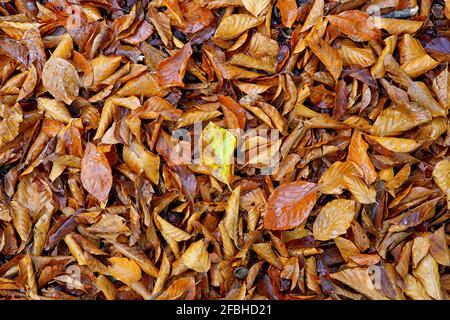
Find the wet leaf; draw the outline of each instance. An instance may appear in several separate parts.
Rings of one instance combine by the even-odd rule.
[[[381,38],[381,31],[372,28],[369,24],[369,15],[361,11],[357,10],[348,10],[340,13],[336,15],[332,15],[328,16],[329,23],[337,28],[342,32],[354,41],[369,41],[373,40],[376,41]]]
[[[44,87],[54,98],[67,104],[71,104],[78,96],[80,85],[80,80],[77,72],[73,65],[65,59],[59,58],[52,58],[46,62],[43,70],[42,79]]]
[[[326,204],[321,210],[314,223],[313,230],[315,239],[323,241],[334,239],[338,236],[346,233],[356,213],[355,202],[356,201],[339,199],[338,200],[334,200]]]
[[[112,186],[112,173],[107,159],[104,154],[98,151],[97,147],[93,143],[88,143],[83,156],[81,164],[81,180],[84,188],[101,202],[106,202],[108,198],[110,190]]]
[[[189,43],[185,45],[184,44],[183,48],[176,52],[172,57],[168,58],[163,61],[158,65],[157,74],[157,79],[158,83],[161,87],[168,88],[166,87],[184,86],[183,80],[186,70],[189,59],[192,54],[192,48],[190,43]]]
[[[294,228],[302,224],[308,217],[317,200],[316,184],[305,181],[296,181],[294,182],[284,184],[275,189],[269,197],[263,225],[268,229],[277,230],[285,230]]]

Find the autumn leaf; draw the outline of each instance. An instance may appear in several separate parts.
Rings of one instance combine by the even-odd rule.
[[[447,244],[445,232],[445,225],[444,225],[433,233],[430,237],[430,252],[432,256],[438,263],[442,265],[449,266],[450,264],[450,251]]]
[[[361,132],[359,130],[355,130],[352,137],[350,144],[349,149],[347,160],[354,164],[359,175],[363,178],[366,183],[370,185],[375,181],[377,176],[375,168],[367,154],[368,144],[363,140]]]
[[[389,34],[394,35],[398,35],[406,33],[415,33],[423,25],[424,21],[417,21],[402,19],[394,19],[388,18],[378,17],[372,16],[374,17],[369,17],[368,23],[372,26],[377,29],[385,29]]]
[[[418,279],[419,279],[428,295],[437,300],[442,300],[443,296],[441,288],[439,272],[437,263],[432,256],[429,254],[423,258],[419,264],[413,271],[413,275]]]
[[[264,225],[267,229],[276,230],[284,230],[291,229],[298,226],[304,222],[308,217],[317,200],[316,184],[301,180],[284,184],[275,189],[269,197],[264,220]]]
[[[304,24],[303,25],[300,31],[300,32],[304,32],[308,30],[314,26],[317,22],[317,21],[324,13],[324,1],[322,0],[315,0],[310,11],[309,12]]]
[[[368,268],[349,268],[342,271],[335,273],[329,274],[332,278],[339,281],[363,294],[371,299],[378,300],[387,300],[387,298],[381,291],[377,289],[372,281],[370,272]]]
[[[332,25],[339,29],[343,33],[348,36],[351,40],[360,42],[373,40],[374,41],[380,40],[382,34],[379,30],[371,28],[369,21],[369,15],[361,11],[357,10],[348,10],[340,13],[336,15],[331,15],[327,17],[331,25]]]
[[[80,80],[77,72],[73,65],[65,59],[59,58],[52,58],[46,62],[43,70],[42,79],[45,89],[56,99],[64,102],[67,104],[71,104],[78,96],[80,85]]]
[[[168,58],[163,61],[158,65],[157,74],[157,81],[160,86],[165,88],[169,87],[184,86],[183,80],[186,70],[189,59],[192,54],[192,48],[190,43],[187,43],[183,48],[177,51],[173,56]]]
[[[206,246],[203,240],[199,240],[199,241],[192,243],[189,247],[183,254],[181,258],[184,264],[188,267],[198,272],[207,272],[210,268],[211,264]]]
[[[440,161],[436,164],[432,174],[434,180],[437,185],[446,195],[448,203],[448,208],[450,208],[450,174],[449,176],[450,170],[450,161],[446,159]]]
[[[236,187],[238,188],[234,189],[229,198],[227,203],[226,212],[224,220],[224,226],[230,237],[234,242],[237,246],[238,238],[238,231],[239,209],[239,205],[240,187]]]
[[[322,208],[313,225],[313,231],[315,239],[323,241],[334,239],[338,236],[346,233],[356,213],[355,202],[354,200],[337,199],[328,203]]]
[[[243,33],[248,30],[260,24],[262,21],[250,15],[246,14],[234,14],[226,17],[222,19],[214,34],[214,38],[224,40],[230,40],[239,37]]]
[[[332,47],[322,39],[318,38],[317,41],[308,40],[307,43],[309,47],[310,47],[312,51],[326,67],[329,71],[335,80],[337,80],[342,71],[342,60],[338,50]]]
[[[421,144],[418,142],[412,139],[399,138],[389,137],[382,137],[368,136],[369,139],[375,141],[385,148],[391,151],[396,152],[411,152],[418,148]]]
[[[141,278],[141,270],[138,265],[138,264],[131,260],[126,258],[112,257],[107,260],[112,264],[108,268],[108,272],[115,278],[129,285],[140,280]]]
[[[107,158],[100,152],[94,144],[88,142],[81,163],[81,180],[84,188],[101,202],[106,202],[108,198],[110,190],[112,186],[112,173]]]
[[[291,28],[297,17],[298,11],[298,9],[297,4],[295,0],[278,0],[277,3],[278,9],[279,7],[282,23],[282,25],[286,28]]]
[[[5,107],[2,111],[2,119],[0,122],[0,147],[3,147],[7,143],[13,140],[19,133],[19,127],[23,120],[23,114],[20,105],[17,103],[11,107],[7,108]]]
[[[242,2],[246,10],[253,14],[256,17],[269,5],[270,1],[271,0],[242,0]]]
[[[220,181],[226,184],[230,184],[233,179],[233,167],[234,151],[236,147],[236,138],[229,131],[218,126],[211,122],[203,130],[200,137],[202,146],[202,151],[201,164],[205,166],[212,176],[216,178]]]

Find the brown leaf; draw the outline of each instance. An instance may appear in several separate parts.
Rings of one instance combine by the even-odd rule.
[[[99,152],[96,146],[91,143],[87,143],[81,164],[81,181],[84,188],[101,202],[106,202],[108,198],[110,190],[112,186],[112,173],[107,159],[103,153]]]
[[[440,264],[446,266],[450,266],[450,252],[447,244],[445,232],[445,225],[444,225],[433,233],[430,237],[430,252],[433,258]]]

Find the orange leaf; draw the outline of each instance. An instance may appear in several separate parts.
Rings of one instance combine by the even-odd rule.
[[[350,11],[345,11],[337,15],[328,16],[328,19],[331,25],[332,25],[339,29],[344,35],[355,41],[363,42],[362,41],[380,40],[382,35],[381,31],[376,29],[370,28],[368,23],[369,15],[364,12],[356,10],[348,10]]]
[[[296,0],[278,0],[277,3],[278,9],[279,7],[282,23],[282,25],[286,28],[291,28],[297,17],[298,13],[298,9],[297,5]]]
[[[311,182],[303,181],[299,180],[281,185],[273,191],[269,198],[266,213],[264,220],[264,224],[265,228],[275,230],[285,230],[294,228],[302,224],[308,217],[317,200],[316,184]]]
[[[355,166],[360,175],[365,181],[366,183],[370,185],[376,180],[377,176],[374,166],[370,160],[369,156],[367,154],[368,145],[363,139],[360,130],[355,130],[350,143],[348,156],[347,160],[352,162]]]
[[[160,86],[165,87],[169,87],[184,86],[183,80],[189,59],[192,54],[192,48],[190,43],[187,43],[184,47],[176,52],[172,57],[168,58],[163,61],[158,65],[157,74],[157,81]]]
[[[307,41],[308,46],[310,47],[312,51],[319,59],[325,66],[329,71],[335,80],[337,80],[342,71],[342,60],[338,50],[332,47],[322,39],[319,38],[314,41],[309,39]]]
[[[127,258],[113,257],[108,259],[111,264],[108,268],[109,273],[115,278],[127,284],[131,284],[135,282],[140,280],[141,276],[141,270],[138,264],[132,260]]]

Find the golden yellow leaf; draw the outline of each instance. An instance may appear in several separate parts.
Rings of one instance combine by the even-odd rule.
[[[422,108],[416,108],[413,113],[409,114],[403,112],[399,109],[394,106],[392,106],[383,110],[375,121],[370,130],[372,135],[381,137],[386,136],[393,136],[398,135],[415,127],[427,122],[431,120],[432,118],[430,111],[426,109]]]
[[[193,124],[197,122],[201,122],[213,119],[221,115],[221,112],[217,110],[207,111],[205,111],[192,109],[182,114],[177,123],[176,126],[178,128],[184,127]]]
[[[311,49],[312,51],[326,67],[336,81],[339,77],[342,71],[342,60],[338,50],[332,47],[326,42],[318,37],[317,41],[309,40],[308,39],[307,44]]]
[[[406,276],[405,283],[405,294],[412,298],[414,300],[432,300],[426,292],[421,283],[413,276],[409,274]]]
[[[346,41],[341,44],[338,50],[342,59],[344,65],[349,66],[355,65],[359,65],[364,68],[368,67],[372,65],[377,61],[375,56],[373,52],[370,47],[366,47],[360,48],[354,43],[350,41]]]
[[[334,241],[342,256],[346,262],[349,262],[351,257],[360,254],[359,250],[353,242],[349,240],[342,237],[335,237]]]
[[[346,182],[344,181],[344,177],[348,175],[354,171],[354,165],[349,161],[342,162],[338,161],[331,165],[319,179],[318,188],[319,191],[326,194],[341,194],[346,186]]]
[[[412,139],[399,138],[389,137],[382,137],[368,136],[370,140],[371,139],[374,140],[382,146],[387,149],[394,152],[410,152],[415,150],[422,144]]]
[[[256,17],[268,6],[271,1],[269,0],[242,0],[242,4],[244,5],[245,9],[251,13]]]
[[[304,32],[308,30],[312,27],[317,23],[317,19],[321,17],[323,15],[324,11],[324,1],[322,0],[315,0],[311,9],[309,12],[304,24],[303,25],[300,31],[300,32]]]
[[[408,33],[414,33],[423,25],[424,21],[418,21],[403,19],[397,19],[385,18],[377,16],[369,17],[370,23],[374,28],[381,29],[385,29],[390,34],[394,35],[398,35]]]
[[[65,105],[64,102],[58,101],[54,99],[42,98],[38,98],[37,101],[38,102],[37,106],[39,110],[43,110],[45,113],[45,117],[68,124],[71,121],[72,117]]]
[[[183,263],[189,268],[197,272],[206,272],[210,270],[211,264],[206,246],[203,239],[193,243],[192,243],[187,250],[183,253],[181,258]]]
[[[370,185],[376,180],[377,176],[374,165],[372,163],[367,153],[368,145],[364,140],[360,131],[356,129],[353,134],[349,148],[348,152],[347,161],[351,162],[355,165],[356,170],[366,183]]]
[[[412,267],[415,268],[424,257],[428,254],[430,246],[430,243],[428,237],[424,236],[420,236],[415,238],[414,237],[412,248]]]
[[[230,61],[228,62],[235,65],[252,69],[262,70],[272,74],[275,70],[275,65],[269,63],[265,61],[254,58],[243,53],[239,53],[235,55],[234,55]]]
[[[120,65],[121,60],[121,56],[110,56],[100,55],[91,61],[92,68],[93,72],[93,86],[99,84],[109,76],[115,72]]]
[[[224,226],[228,234],[237,246],[238,238],[238,232],[239,210],[240,185],[238,187],[233,190],[227,202],[226,211],[224,219]]]
[[[21,204],[14,200],[10,202],[10,213],[14,227],[16,230],[19,236],[22,241],[27,242],[29,239],[32,227],[32,221],[27,208],[26,208]]]
[[[141,278],[141,270],[138,264],[132,260],[126,258],[116,257],[107,258],[111,264],[108,267],[108,271],[113,277],[126,284],[129,285],[140,280]]]
[[[130,143],[129,146],[125,145],[123,147],[123,158],[126,164],[130,167],[132,171],[138,174],[144,173],[145,177],[155,184],[158,184],[159,178],[159,172],[160,160],[159,156],[154,154],[146,149],[142,144],[133,139]]]
[[[314,222],[313,229],[313,233],[316,240],[327,241],[346,233],[352,222],[356,213],[355,200],[336,199],[326,204],[321,210]]]
[[[171,266],[166,254],[164,252],[160,268],[153,289],[152,294],[155,294],[160,292],[163,288],[166,280],[170,274]]]
[[[450,210],[450,160],[445,159],[440,161],[436,164],[432,174],[434,180],[437,185],[446,195],[448,203],[448,207]]]
[[[445,225],[444,225],[433,233],[430,237],[430,252],[433,258],[440,264],[446,266],[450,266],[450,251],[447,244],[445,230]]]
[[[17,103],[10,107],[4,107],[1,113],[2,120],[0,122],[0,147],[2,147],[7,143],[11,141],[16,138],[19,133],[19,129],[20,125],[23,121],[23,114],[20,105]]]
[[[343,177],[345,184],[345,188],[349,190],[358,202],[364,204],[368,204],[376,202],[376,192],[375,188],[366,184],[362,179],[358,177],[353,175],[354,176],[345,176]]]
[[[438,64],[439,66],[439,62],[435,60],[431,57],[428,55],[424,55],[405,62],[401,65],[401,67],[405,72],[407,74],[411,77],[417,77],[423,74],[428,71],[434,69]]]
[[[105,296],[106,300],[115,300],[116,298],[116,290],[114,285],[108,278],[103,275],[99,275],[97,278],[95,283],[98,288],[102,291]]]
[[[413,275],[420,280],[428,295],[437,300],[443,300],[443,295],[440,282],[439,268],[438,264],[430,254],[427,254],[420,262],[417,267],[413,271]]]
[[[341,282],[359,292],[371,299],[378,300],[386,300],[388,299],[381,291],[376,288],[374,283],[371,278],[371,271],[367,268],[354,268],[350,269],[345,269],[345,270],[330,274],[331,278],[332,278]]]
[[[270,242],[264,242],[266,243],[261,243],[253,244],[252,249],[256,252],[258,256],[265,260],[272,265],[280,270],[282,269],[282,265],[279,259],[273,250]]]
[[[215,33],[214,38],[224,40],[230,40],[239,37],[243,33],[248,30],[260,24],[263,20],[259,19],[247,14],[233,14],[222,19]]]
[[[191,238],[190,234],[174,226],[162,218],[158,215],[157,214],[156,219],[157,223],[160,230],[164,235],[169,237],[178,242],[187,240]]]
[[[445,116],[447,112],[446,108],[442,106],[436,101],[431,92],[426,85],[426,84],[420,81],[415,81],[417,82],[412,82],[408,88],[408,94],[411,100],[416,102],[422,107],[428,109],[433,117]]]

